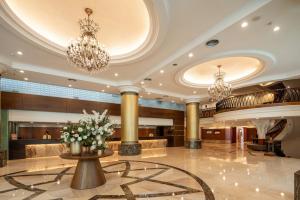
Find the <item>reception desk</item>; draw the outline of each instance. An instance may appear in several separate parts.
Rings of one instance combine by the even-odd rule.
[[[64,152],[68,151],[68,149],[65,145],[60,143],[60,141],[56,140],[11,140],[10,142],[9,159],[11,160],[16,159],[33,158],[40,157],[57,156]],[[142,149],[163,148],[167,146],[168,139],[162,139],[164,138],[156,139],[152,138],[146,139],[142,138],[144,139],[138,141],[142,144]],[[114,151],[118,151],[118,146],[120,143],[120,141],[110,141],[108,142],[109,148],[110,148]]]

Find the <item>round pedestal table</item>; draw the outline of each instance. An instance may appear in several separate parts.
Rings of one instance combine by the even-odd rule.
[[[111,149],[107,149],[100,155],[101,154],[81,155],[75,156],[68,153],[61,154],[60,157],[64,159],[77,160],[79,160],[78,161],[74,175],[71,184],[71,188],[80,190],[85,189],[94,188],[103,185],[106,181],[105,176],[100,163],[99,158],[101,158],[113,155],[113,151]]]

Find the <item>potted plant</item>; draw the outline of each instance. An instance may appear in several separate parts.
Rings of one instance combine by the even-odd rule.
[[[107,144],[106,140],[107,138],[112,136],[114,131],[114,126],[110,121],[109,117],[107,114],[107,110],[104,110],[103,114],[98,113],[100,112],[92,111],[93,115],[89,115],[84,109],[83,114],[84,112],[84,117],[79,121],[78,130],[82,138],[81,145],[82,143],[82,153],[85,154],[89,154],[97,152],[100,150],[100,153],[107,148]]]
[[[78,130],[77,125],[69,122],[67,125],[68,126],[63,127],[62,133],[61,136],[61,142],[66,144],[66,145],[70,147],[70,153],[73,155],[80,155],[81,151],[81,143],[82,139],[80,135],[77,130]]]

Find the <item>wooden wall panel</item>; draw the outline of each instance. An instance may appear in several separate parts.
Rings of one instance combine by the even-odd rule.
[[[80,100],[63,98],[42,96],[38,95],[23,94],[6,92],[1,93],[2,100],[1,104],[3,109],[13,109],[22,110],[43,111],[53,112],[76,113],[82,113],[83,108],[88,112],[94,109],[101,112],[107,108],[110,114],[111,115],[120,116],[120,104]],[[160,118],[173,119],[174,127],[174,132],[173,134],[177,136],[174,140],[174,146],[182,146],[178,144],[183,144],[184,130],[184,112],[180,111],[165,109],[153,108],[139,106],[139,116],[141,117]]]

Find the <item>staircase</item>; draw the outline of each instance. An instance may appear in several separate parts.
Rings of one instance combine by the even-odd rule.
[[[287,124],[287,120],[286,119],[282,119],[278,121],[277,121],[274,126],[270,129],[268,131],[266,134],[266,136],[272,139],[272,140],[276,140],[274,139],[283,131]]]
[[[270,129],[268,131],[266,134],[267,138],[268,138],[267,147],[268,153],[265,155],[270,155],[274,154],[278,156],[284,157],[285,155],[282,150],[281,145],[281,140],[278,140],[276,139],[278,135],[282,133],[287,126],[287,119],[282,119],[278,121],[276,121],[274,126]]]

